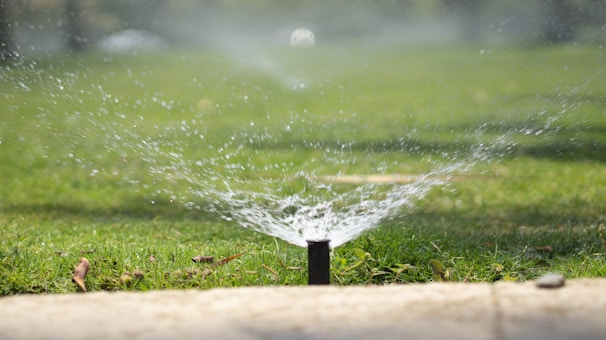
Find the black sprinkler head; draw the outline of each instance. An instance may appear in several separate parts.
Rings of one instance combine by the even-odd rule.
[[[308,246],[308,285],[321,285],[330,284],[329,248],[329,244],[330,240],[326,239],[320,240],[307,240]]]

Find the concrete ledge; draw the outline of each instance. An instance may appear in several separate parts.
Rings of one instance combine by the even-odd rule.
[[[484,284],[440,283],[381,286],[356,286],[340,287],[332,286],[272,287],[171,291],[155,291],[142,293],[124,292],[98,292],[78,294],[13,296],[0,298],[0,339],[283,339],[567,339],[602,339],[606,337],[606,280],[601,279],[568,280],[563,288],[539,289],[533,282]]]

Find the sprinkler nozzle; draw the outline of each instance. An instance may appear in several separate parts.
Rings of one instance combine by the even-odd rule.
[[[329,248],[329,244],[330,240],[326,239],[320,240],[307,240],[308,246],[308,284],[313,285],[330,284]]]

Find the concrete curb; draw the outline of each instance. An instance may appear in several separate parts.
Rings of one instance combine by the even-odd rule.
[[[440,283],[381,286],[328,286],[272,287],[169,291],[155,291],[142,293],[124,292],[97,292],[80,294],[11,296],[0,298],[0,339],[288,339],[563,339],[602,339],[606,337],[606,279],[580,279],[567,281],[563,288],[539,289],[534,282],[482,284]]]

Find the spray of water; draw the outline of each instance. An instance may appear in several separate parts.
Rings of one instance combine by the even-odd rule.
[[[355,238],[364,232],[380,226],[385,220],[409,210],[433,188],[449,183],[454,174],[465,172],[478,161],[485,160],[497,149],[502,149],[501,142],[474,145],[470,156],[456,158],[446,164],[437,165],[428,173],[411,177],[405,181],[388,180],[378,183],[338,184],[335,180],[340,176],[328,177],[302,171],[293,173],[293,169],[285,164],[287,176],[276,178],[261,178],[249,179],[242,173],[246,166],[236,161],[244,149],[239,139],[232,139],[237,145],[231,152],[219,151],[217,156],[202,160],[189,157],[175,149],[169,152],[163,151],[157,143],[145,142],[138,144],[137,149],[149,165],[150,171],[160,184],[174,200],[186,202],[189,207],[213,212],[244,227],[269,235],[274,236],[301,247],[307,247],[306,240],[331,239],[331,247],[337,247]],[[181,197],[169,188],[177,183],[186,183],[187,192]],[[219,146],[210,145],[206,148],[220,150],[230,145],[224,144]]]
[[[84,95],[102,97],[98,112],[69,112],[69,118],[75,121],[74,125],[85,121],[93,127],[88,133],[81,124],[81,134],[103,134],[108,150],[134,152],[145,165],[157,186],[157,193],[168,196],[171,201],[179,202],[193,209],[205,210],[251,229],[280,238],[295,245],[306,247],[306,239],[331,239],[331,247],[337,247],[378,226],[389,218],[408,211],[433,188],[448,184],[453,176],[466,171],[480,161],[485,161],[506,152],[515,146],[508,138],[513,135],[546,135],[557,122],[558,115],[547,117],[544,124],[508,129],[500,137],[474,144],[458,154],[446,155],[441,163],[437,162],[433,169],[406,182],[339,184],[326,179],[326,174],[309,171],[309,164],[295,165],[287,163],[274,166],[283,168],[284,177],[249,177],[250,172],[262,173],[265,169],[250,168],[253,163],[247,161],[250,144],[276,140],[275,131],[250,132],[245,130],[224,140],[206,140],[202,117],[157,128],[153,136],[138,132],[136,126],[145,120],[143,116],[126,119],[126,115],[106,107],[119,105],[120,98],[113,98],[99,86],[82,90]],[[242,58],[242,63],[278,79],[288,88],[298,88],[303,78],[287,71],[279,61],[256,53],[252,59]],[[51,97],[60,94],[68,84],[69,77],[66,73],[62,78],[48,78],[46,86]],[[148,102],[134,105],[158,105],[169,111],[176,102],[153,96]],[[346,153],[328,153],[323,160],[335,164],[348,162]],[[198,147],[205,148],[204,158],[188,151],[188,142],[196,138]],[[22,91],[30,91],[28,83],[19,79],[13,79]],[[483,129],[491,126],[482,126],[479,130],[469,132],[481,141]],[[107,115],[123,118],[124,125],[105,119]],[[52,114],[41,109],[40,118]],[[70,153],[69,158],[77,161],[78,157]],[[99,169],[92,169],[91,175],[98,173]],[[402,152],[410,151],[403,147]]]
[[[306,240],[331,239],[331,247],[337,247],[357,237],[365,231],[378,227],[383,221],[396,214],[404,208],[412,208],[417,200],[423,197],[432,187],[447,183],[447,176],[455,170],[469,164],[455,164],[425,175],[411,183],[405,184],[390,184],[388,188],[375,184],[365,184],[343,193],[334,193],[331,197],[322,199],[306,196],[304,192],[285,197],[276,196],[270,193],[254,193],[238,191],[228,191],[219,193],[219,197],[230,205],[229,214],[242,225],[266,234],[281,238],[286,241],[303,247],[307,246]]]

